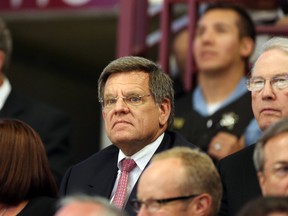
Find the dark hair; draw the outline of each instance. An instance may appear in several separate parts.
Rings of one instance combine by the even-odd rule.
[[[174,109],[174,97],[173,82],[169,76],[162,70],[160,66],[153,62],[147,59],[142,57],[132,56],[126,56],[117,59],[113,61],[105,67],[98,80],[98,99],[103,100],[104,88],[107,80],[111,74],[125,72],[130,72],[135,71],[147,73],[149,74],[149,88],[157,104],[159,104],[164,101],[167,97],[170,101],[171,111],[168,121],[168,129],[173,129]]]
[[[3,68],[0,68],[0,70],[2,70],[5,72],[7,72],[8,66],[9,65],[12,52],[12,40],[10,32],[6,25],[4,21],[0,18],[0,50],[2,50],[4,52],[5,56],[5,60]]]
[[[237,23],[236,22],[239,32],[239,36],[240,38],[247,37],[251,38],[255,44],[256,36],[256,28],[254,23],[251,17],[248,13],[242,6],[235,3],[221,2],[219,3],[212,3],[208,5],[201,16],[205,15],[207,12],[220,9],[221,10],[229,10],[233,11],[238,15],[239,19]],[[248,69],[249,60],[248,56],[245,60],[247,69]]]
[[[260,197],[247,203],[239,212],[236,216],[267,216],[271,214],[272,213],[288,213],[288,197],[280,197],[274,196],[276,197]]]
[[[24,200],[28,200],[40,196],[57,197],[57,187],[48,163],[48,159],[43,144],[39,135],[28,125],[20,120],[12,119],[2,119],[0,122],[0,147],[1,151],[0,162],[0,202],[8,204],[15,205]]]

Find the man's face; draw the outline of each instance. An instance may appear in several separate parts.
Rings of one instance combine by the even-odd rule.
[[[184,174],[184,170],[181,166],[181,161],[175,158],[171,158],[153,162],[148,167],[143,173],[139,181],[137,193],[137,198],[142,201],[146,201],[150,199],[164,199],[177,197],[187,195],[189,194],[181,194],[179,191],[179,187],[181,184],[181,178]],[[149,211],[149,207],[144,204],[139,211],[138,216],[150,215],[157,216],[176,216],[174,215],[181,216],[192,215],[190,211],[191,211],[191,199],[183,201],[179,200],[160,205],[159,209],[153,211]]]
[[[102,112],[105,123],[106,132],[111,142],[117,146],[128,155],[130,155],[138,151],[146,145],[154,141],[167,127],[167,123],[170,112],[170,102],[168,99],[160,104],[157,105],[149,89],[149,74],[142,72],[123,72],[110,75],[106,83],[104,91],[104,98],[115,98],[119,97],[113,107],[108,109],[104,108]],[[135,106],[127,104],[121,97],[135,96],[136,95],[141,96],[146,95],[140,99],[143,101],[139,105]]]
[[[237,26],[238,15],[233,11],[220,9],[216,9],[208,12],[201,17],[198,23],[195,36],[193,50],[196,62],[199,72],[220,71],[226,70],[236,64],[238,65],[242,60],[243,53],[242,52],[242,46],[239,34],[239,30]]]
[[[264,168],[262,173],[258,173],[259,181],[262,190],[263,196],[288,196],[288,132],[284,132],[279,134],[271,139],[265,144],[264,149]]]
[[[281,51],[274,49],[265,52],[259,57],[254,66],[252,77],[258,77],[268,79],[265,84],[264,88],[259,91],[252,92],[252,106],[254,115],[256,119],[261,130],[264,130],[273,123],[283,118],[288,117],[288,88],[280,90],[274,87],[272,87],[268,80],[277,75],[279,75],[287,73],[288,65],[288,55]]]

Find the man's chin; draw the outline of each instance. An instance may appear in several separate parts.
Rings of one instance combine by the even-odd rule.
[[[268,118],[270,119],[265,119],[260,122],[259,126],[262,131],[266,130],[266,129],[272,125],[280,120],[279,118]]]

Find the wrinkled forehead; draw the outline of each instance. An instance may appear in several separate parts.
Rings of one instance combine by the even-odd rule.
[[[116,88],[123,87],[124,89],[127,88],[131,88],[139,86],[140,87],[149,89],[149,74],[144,72],[138,72],[131,71],[133,72],[124,72],[111,74],[108,78],[106,82],[104,87],[104,91],[105,91],[112,88]]]

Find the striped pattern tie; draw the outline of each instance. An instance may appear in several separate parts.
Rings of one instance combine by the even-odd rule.
[[[122,209],[124,207],[126,200],[127,192],[127,188],[129,176],[130,171],[132,171],[136,166],[136,164],[134,160],[132,159],[125,159],[121,161],[121,173],[117,187],[114,198],[112,203],[118,208]]]

